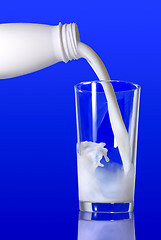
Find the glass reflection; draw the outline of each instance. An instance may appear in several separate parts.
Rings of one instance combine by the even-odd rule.
[[[90,213],[81,212],[79,213],[78,230],[78,240],[90,240],[88,239],[97,240],[121,240],[119,239],[128,240],[135,240],[135,232],[134,221],[134,217],[133,213],[114,214],[110,214],[102,213],[104,214],[94,213]]]

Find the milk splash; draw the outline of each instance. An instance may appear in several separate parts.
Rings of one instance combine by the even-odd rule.
[[[78,171],[79,195],[79,201],[100,202],[133,202],[134,176],[134,169],[132,164],[127,174],[124,174],[124,171],[122,165],[115,163],[110,161],[107,155],[108,150],[105,147],[106,143],[97,143],[85,141],[77,144],[77,149]]]

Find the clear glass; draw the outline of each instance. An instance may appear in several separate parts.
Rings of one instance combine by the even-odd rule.
[[[140,98],[140,86],[130,83],[119,81],[93,81],[89,82],[83,82],[75,86],[76,113],[77,125],[77,155],[78,177],[79,199],[79,206],[81,211],[98,212],[129,212],[133,211],[135,182],[136,162],[137,139],[138,129],[139,102]],[[124,123],[129,137],[131,154],[129,159],[130,167],[127,173],[124,172],[123,164],[115,138],[112,130],[108,108],[108,102],[103,87],[104,83],[108,84],[112,84],[122,117]]]

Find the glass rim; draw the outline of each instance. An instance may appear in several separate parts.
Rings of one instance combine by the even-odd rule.
[[[92,91],[78,89],[78,86],[82,86],[90,84],[92,84],[94,81],[95,83],[108,82],[106,83],[115,82],[129,84],[135,87],[135,89],[126,90],[118,91],[114,91],[115,93],[128,92],[139,90],[141,89],[141,86],[137,84],[130,82],[118,80],[90,80],[92,81],[87,81],[81,82],[75,85],[74,87],[77,91],[84,92],[90,92]],[[104,93],[102,92],[104,91],[100,92],[100,93]],[[96,92],[99,93],[99,91]]]

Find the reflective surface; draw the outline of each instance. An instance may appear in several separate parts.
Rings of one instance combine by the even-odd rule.
[[[126,240],[133,240],[135,239],[135,235],[134,218],[133,214],[129,215],[129,218],[125,219],[122,219],[122,215],[118,216],[118,220],[114,221],[113,218],[116,218],[116,216],[113,217],[111,213],[111,215],[107,214],[104,218],[102,214],[97,216],[97,214],[93,215],[89,213],[89,214],[86,213],[85,215],[81,213],[79,214],[78,233],[78,240],[86,240],[90,239],[95,240],[102,240],[106,239],[115,240],[121,240],[119,239]],[[109,220],[111,216],[111,221],[100,220],[103,219],[108,218]],[[119,219],[120,216],[120,221]]]
[[[160,223],[161,223],[159,215],[157,212],[136,212],[134,219],[131,215],[129,219],[122,220],[105,221],[105,219],[101,222],[98,216],[81,215],[74,211],[68,212],[53,211],[45,212],[29,212],[15,212],[6,212],[4,213],[1,209],[0,222],[0,239],[4,240],[9,239],[35,239],[46,239],[48,240],[53,239],[66,240],[64,239],[77,240],[131,240],[135,239],[139,240],[146,239],[159,239],[160,233]]]

